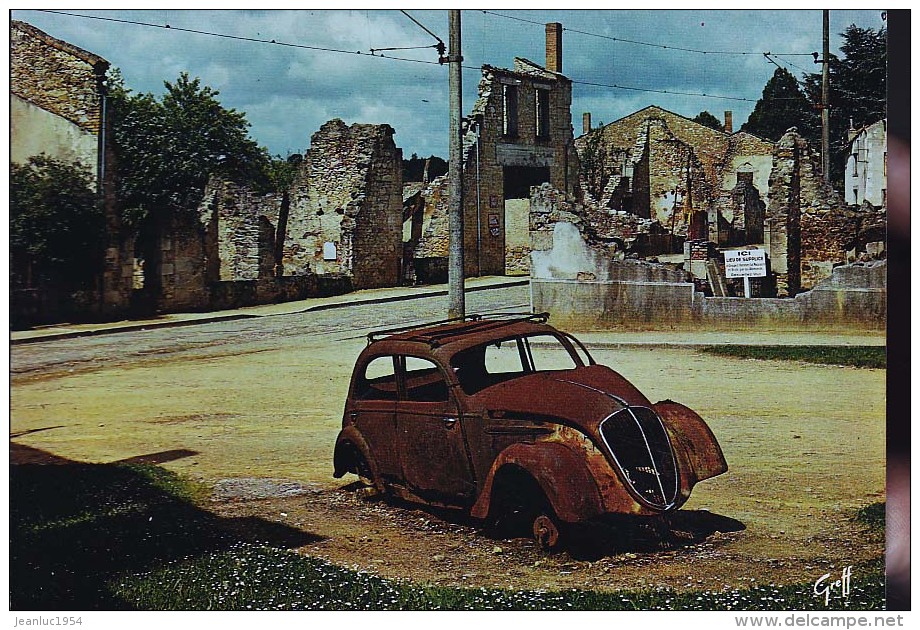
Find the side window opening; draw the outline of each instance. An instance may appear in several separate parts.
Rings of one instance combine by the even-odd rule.
[[[426,359],[409,356],[403,357],[405,364],[405,380],[406,400],[414,402],[446,402],[449,398],[448,387],[443,375],[435,363]]]
[[[588,365],[592,363],[586,352],[577,359],[570,354],[579,350],[571,350],[553,335],[542,334],[506,339],[470,348],[454,356],[451,364],[463,390],[469,395],[502,382],[535,372],[566,370],[575,369],[579,364]]]
[[[397,400],[397,387],[393,356],[381,356],[373,359],[366,365],[364,373],[359,379],[356,385],[355,394],[358,399],[365,400]]]

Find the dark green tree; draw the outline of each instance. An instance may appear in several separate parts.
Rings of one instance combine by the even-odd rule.
[[[831,56],[829,62],[829,85],[831,160],[831,180],[841,185],[848,147],[847,131],[851,125],[857,129],[887,117],[887,29],[861,28],[851,24],[841,35],[844,40],[840,48],[844,57]],[[822,75],[814,72],[805,78],[807,92],[814,103],[821,103]]]
[[[77,162],[69,163],[43,155],[31,157],[26,165],[10,164],[10,251],[12,285],[22,287],[52,286],[64,289],[91,288],[104,260],[105,234],[105,215],[94,189],[94,183],[89,169]]]
[[[136,224],[151,214],[172,211],[193,211],[202,198],[205,185],[212,174],[219,174],[264,191],[272,188],[272,164],[268,153],[247,135],[249,125],[243,113],[224,108],[217,99],[219,92],[201,84],[200,79],[192,79],[183,72],[174,83],[164,82],[166,92],[160,101],[151,94],[132,94],[116,74],[109,89],[116,116],[114,135],[117,154],[118,176],[117,194],[128,224]]]
[[[813,142],[820,140],[820,117],[817,111],[809,101],[793,75],[783,68],[777,68],[770,80],[766,84],[760,97],[746,123],[742,125],[741,130],[768,140],[777,141],[790,127],[796,127],[802,136]]]
[[[403,159],[403,178],[404,182],[419,182],[423,181],[425,163],[429,160],[429,181],[448,172],[448,165],[446,161],[439,157],[432,155],[427,158],[421,158],[414,152],[408,160]]]
[[[694,122],[719,131],[724,131],[724,126],[716,117],[709,112],[704,110],[697,115],[693,120]]]

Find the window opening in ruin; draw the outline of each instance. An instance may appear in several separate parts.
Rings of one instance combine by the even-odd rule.
[[[503,132],[505,136],[514,137],[518,136],[518,95],[516,86],[504,84],[503,87]]]
[[[550,182],[550,167],[505,166],[503,170],[503,177],[504,199],[530,199],[530,187]]]
[[[753,187],[753,172],[737,172],[737,183],[740,184],[742,183]]]
[[[535,89],[536,131],[537,138],[549,138],[549,91],[544,89]]]

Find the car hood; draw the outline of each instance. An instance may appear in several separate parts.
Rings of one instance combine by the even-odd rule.
[[[584,430],[595,432],[600,421],[626,406],[650,406],[649,400],[625,378],[610,368],[600,365],[575,368],[577,369],[534,373],[510,380],[484,389],[471,398],[485,410],[492,413],[501,412],[524,415],[536,418],[556,418],[566,420]]]

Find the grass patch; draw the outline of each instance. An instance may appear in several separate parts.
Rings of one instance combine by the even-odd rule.
[[[813,596],[812,583],[758,586],[728,591],[678,593],[669,589],[607,593],[576,590],[547,592],[435,587],[399,580],[389,580],[286,551],[317,539],[299,530],[253,518],[225,519],[199,508],[195,501],[203,496],[202,488],[154,465],[91,465],[72,462],[55,465],[11,465],[10,470],[10,602],[12,610],[98,609],[187,610],[754,610],[823,609],[824,599]],[[848,600],[831,599],[833,609],[881,609],[884,605],[884,568],[881,559],[854,568],[852,591]],[[870,505],[859,519],[874,518],[881,508]]]
[[[884,534],[886,525],[886,502],[877,502],[859,509],[854,516],[854,521],[867,526],[873,534]]]
[[[803,346],[775,345],[759,346],[737,345],[703,346],[700,351],[711,354],[747,359],[800,361],[810,363],[881,369],[886,369],[886,348],[882,346]]]
[[[668,589],[606,593],[578,590],[556,591],[516,591],[486,588],[475,589],[423,586],[406,581],[388,580],[366,573],[347,569],[291,552],[254,545],[242,545],[223,552],[173,563],[149,573],[124,577],[112,587],[125,600],[138,608],[162,610],[455,610],[823,610],[875,610],[884,608],[884,568],[881,560],[854,567],[852,591],[848,599],[831,600],[829,608],[825,608],[823,598],[814,597],[812,582],[781,586],[772,585],[714,592],[698,591],[679,593]]]

